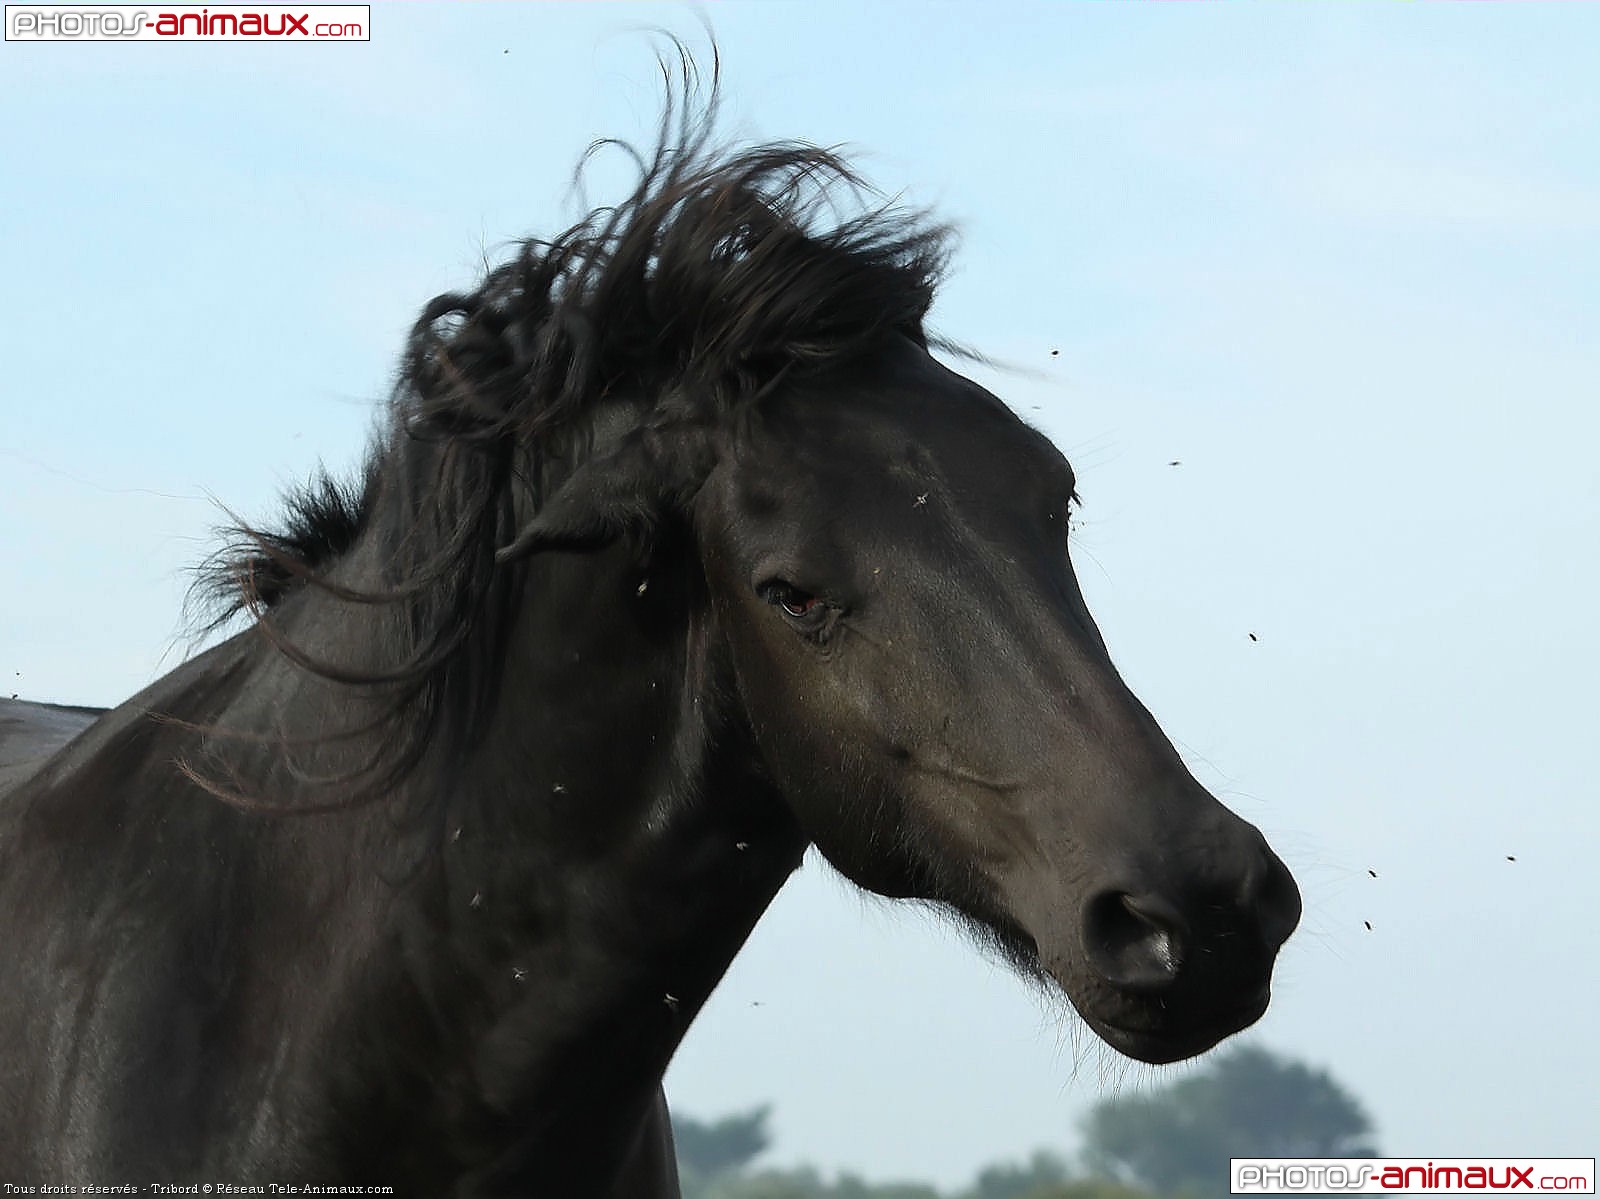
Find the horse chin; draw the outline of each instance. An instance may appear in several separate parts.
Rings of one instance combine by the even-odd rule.
[[[1226,1022],[1172,1030],[1139,1030],[1124,1028],[1085,1016],[1085,1020],[1100,1038],[1122,1055],[1146,1064],[1161,1065],[1182,1061],[1205,1053],[1226,1038],[1255,1022],[1259,1013],[1241,1022]]]
[[[1248,1001],[1194,1018],[1186,1018],[1156,1000],[1119,994],[1113,1002],[1097,1004],[1079,1000],[1065,984],[1061,984],[1076,1012],[1100,1039],[1123,1056],[1149,1065],[1165,1065],[1198,1056],[1258,1021],[1268,1008],[1271,993],[1265,988]]]

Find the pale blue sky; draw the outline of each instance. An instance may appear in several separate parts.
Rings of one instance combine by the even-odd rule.
[[[1036,372],[981,376],[1073,457],[1086,501],[1079,570],[1116,660],[1206,783],[1267,832],[1301,878],[1307,918],[1283,956],[1274,1008],[1252,1039],[1328,1067],[1371,1107],[1385,1150],[1422,1156],[1600,1152],[1595,760],[1600,586],[1600,5],[1031,5],[732,3],[712,9],[738,130],[859,146],[871,177],[962,222],[965,247],[934,319],[941,331]],[[205,552],[216,498],[252,518],[316,461],[353,464],[407,324],[429,295],[464,283],[512,237],[561,223],[573,159],[592,136],[647,134],[656,96],[639,23],[696,29],[682,7],[376,7],[370,44],[305,46],[5,45],[0,51],[4,408],[0,428],[0,667],[8,694],[113,703],[176,661],[184,568]],[[929,916],[863,899],[814,862],[784,894],[690,1036],[668,1083],[675,1104],[704,1116],[774,1101],[778,1160],[962,1182],[980,1163],[1044,1146],[1072,1149],[1078,1116],[1109,1087],[1146,1088],[1175,1072],[1118,1066]]]

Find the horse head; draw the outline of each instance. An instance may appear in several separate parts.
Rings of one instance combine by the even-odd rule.
[[[669,393],[642,407],[613,409],[644,415],[553,486],[504,558],[550,548],[579,549],[670,526],[681,531],[709,617],[706,643],[732,723],[748,731],[769,802],[784,804],[829,861],[854,882],[881,895],[935,901],[971,922],[1024,971],[1057,982],[1093,1029],[1119,1051],[1152,1063],[1187,1058],[1256,1020],[1266,1010],[1273,959],[1300,917],[1293,878],[1257,831],[1208,794],[1116,671],[1074,577],[1067,526],[1077,484],[1063,455],[994,396],[936,359],[920,324],[942,254],[943,230],[891,226],[881,212],[822,239],[799,228],[791,196],[760,189],[777,172],[793,188],[835,162],[816,150],[799,159],[743,159],[684,184],[667,231],[655,227],[652,310],[682,313],[691,339]]]

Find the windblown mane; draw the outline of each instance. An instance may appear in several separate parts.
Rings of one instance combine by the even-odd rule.
[[[616,206],[598,208],[552,239],[528,239],[472,292],[443,294],[426,305],[409,336],[388,416],[358,487],[320,475],[288,497],[286,519],[279,529],[237,528],[231,545],[204,567],[199,585],[218,624],[243,609],[270,626],[269,610],[308,585],[351,601],[402,607],[383,663],[341,664],[313,659],[275,637],[288,656],[332,681],[393,687],[392,715],[416,743],[433,731],[454,677],[478,675],[467,691],[481,693],[483,680],[458,651],[492,619],[496,549],[510,540],[512,490],[538,475],[538,466],[608,397],[684,397],[713,416],[776,382],[838,365],[880,343],[891,331],[929,345],[923,323],[947,260],[950,232],[921,213],[862,203],[871,194],[846,160],[833,151],[790,141],[734,150],[717,142],[718,72],[703,95],[694,63],[680,47],[676,89],[666,64],[667,95],[654,149],[647,156],[620,142],[598,142],[588,151],[621,150],[639,165],[637,184]],[[328,571],[368,533],[386,537],[384,587],[356,592],[335,584]],[[418,468],[419,443],[435,450],[428,468]],[[375,788],[397,777],[385,766]]]

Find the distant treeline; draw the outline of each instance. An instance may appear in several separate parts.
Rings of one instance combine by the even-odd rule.
[[[1241,1047],[1216,1056],[1205,1069],[1148,1095],[1102,1101],[1088,1114],[1082,1129],[1083,1150],[1074,1158],[1041,1149],[1027,1162],[986,1166],[968,1188],[944,1192],[924,1182],[868,1183],[846,1173],[830,1180],[810,1166],[778,1170],[758,1167],[755,1162],[770,1146],[768,1106],[711,1121],[674,1116],[684,1199],[1221,1199],[1229,1195],[1228,1160],[1237,1156],[1375,1157],[1372,1123],[1358,1102],[1326,1072],[1255,1047]]]

